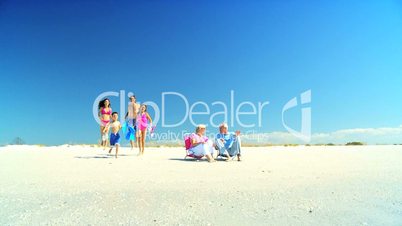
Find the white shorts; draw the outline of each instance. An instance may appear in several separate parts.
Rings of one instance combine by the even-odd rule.
[[[213,146],[213,142],[210,140],[208,140],[207,143],[203,144],[200,144],[194,147],[189,149],[189,152],[197,156],[204,156],[209,154],[213,154],[215,150]]]

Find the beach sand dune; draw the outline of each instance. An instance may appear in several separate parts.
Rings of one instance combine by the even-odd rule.
[[[242,161],[208,163],[204,161],[183,160],[184,152],[183,148],[147,148],[144,156],[138,157],[136,152],[123,147],[118,160],[99,148],[80,146],[45,147],[29,146],[8,146],[0,148],[0,225],[402,225],[402,146],[310,147],[283,147],[245,148]]]

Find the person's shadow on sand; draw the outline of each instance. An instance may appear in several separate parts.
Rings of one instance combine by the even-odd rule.
[[[112,157],[113,156],[104,155],[102,156],[76,156],[73,158],[84,159],[107,159]]]
[[[170,158],[167,160],[174,161],[191,162],[208,162],[208,160],[204,158],[203,159],[189,158]],[[219,157],[214,160],[217,162],[228,162],[223,158]]]
[[[99,155],[91,156],[76,156],[73,158],[84,159],[104,159],[115,158],[115,155],[113,154],[97,154]],[[132,156],[136,156],[132,154],[119,154],[118,157],[123,157]]]
[[[183,159],[185,158],[169,158],[168,160],[172,161],[176,161],[189,162],[206,162],[209,160],[205,159],[201,159],[189,158]]]

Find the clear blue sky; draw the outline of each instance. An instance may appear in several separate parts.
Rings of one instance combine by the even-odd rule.
[[[19,135],[28,143],[50,144],[75,143],[96,143],[99,136],[98,127],[92,116],[92,103],[101,92],[123,90],[134,92],[140,101],[150,100],[160,104],[162,91],[178,91],[188,98],[189,102],[203,101],[210,103],[218,99],[229,104],[230,90],[234,90],[236,101],[271,101],[263,115],[263,127],[255,129],[259,132],[285,131],[281,121],[281,109],[288,100],[307,90],[312,89],[313,133],[326,133],[343,129],[362,128],[397,127],[402,124],[402,3],[397,1],[177,1],[36,1],[2,0],[0,4],[0,89],[2,101],[1,113],[3,120],[0,126],[0,144],[6,144]],[[172,101],[167,107],[169,113],[166,118],[172,122],[181,118],[182,104]],[[288,117],[289,124],[297,125],[300,115],[297,110]],[[113,110],[118,110],[119,103],[117,98],[111,98]],[[256,118],[244,116],[244,122],[256,122]],[[184,126],[175,130],[192,129],[188,121]],[[197,121],[202,122],[208,119],[200,116]],[[212,113],[221,109],[211,109]],[[163,132],[167,128],[157,128]]]

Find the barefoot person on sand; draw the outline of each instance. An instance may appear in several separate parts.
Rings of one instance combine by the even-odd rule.
[[[100,128],[101,136],[101,146],[105,149],[107,145],[108,135],[107,137],[108,132],[107,134],[108,131],[104,132],[105,127],[110,121],[112,113],[112,109],[111,107],[110,100],[106,98],[106,99],[101,100],[98,105],[98,115],[101,122]]]
[[[116,146],[116,151],[115,156],[117,159],[120,142],[120,136],[119,131],[122,127],[120,122],[118,120],[118,114],[117,112],[113,112],[112,115],[112,122],[109,122],[105,127],[104,132],[108,132],[107,131],[111,126],[112,130],[112,131],[110,135],[110,143],[111,147],[109,151],[110,154],[114,146],[115,148]]]
[[[137,117],[137,123],[140,134],[139,151],[139,155],[143,155],[144,153],[144,149],[147,131],[148,127],[148,123],[151,124],[152,124],[152,120],[150,116],[147,111],[147,106],[143,104],[142,104],[140,108],[140,112],[141,112]]]
[[[128,110],[125,117],[127,121],[128,127],[127,133],[126,135],[126,139],[130,141],[131,150],[135,149],[134,148],[135,141],[137,132],[136,121],[137,116],[139,111],[140,106],[137,102],[136,104],[136,98],[134,95],[130,97],[130,102],[128,105]]]
[[[238,161],[241,161],[241,146],[240,131],[235,131],[237,132],[233,133],[228,132],[228,126],[226,123],[222,123],[219,127],[219,134],[217,134],[215,141],[216,146],[219,151],[219,155],[222,156],[226,157],[228,161],[232,158],[232,157],[237,156]]]
[[[196,127],[196,131],[190,135],[191,142],[191,146],[189,150],[189,154],[190,153],[197,156],[205,156],[209,162],[213,162],[215,161],[213,157],[214,149],[212,141],[208,140],[208,137],[205,136],[206,126],[202,124],[201,124]]]

